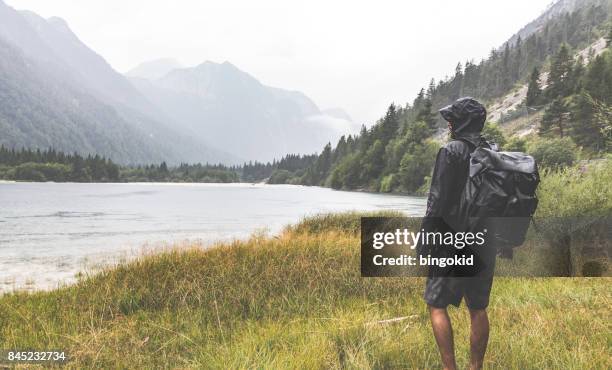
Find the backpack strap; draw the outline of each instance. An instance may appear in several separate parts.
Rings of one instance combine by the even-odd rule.
[[[464,138],[458,138],[453,140],[458,140],[467,143],[472,152],[481,147],[482,147],[496,151],[499,151],[498,145],[494,142],[492,141],[488,141],[481,137],[481,139],[478,144],[479,145],[476,145],[470,141]]]

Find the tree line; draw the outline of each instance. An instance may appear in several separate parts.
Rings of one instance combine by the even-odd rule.
[[[0,179],[9,180],[32,181],[79,182],[200,182],[221,183],[244,182],[260,182],[265,180],[275,183],[270,177],[274,171],[285,171],[293,173],[309,166],[316,160],[317,155],[289,155],[278,161],[264,163],[260,162],[249,162],[239,165],[228,166],[221,164],[198,163],[194,164],[182,163],[171,167],[166,163],[129,166],[120,166],[109,159],[98,155],[91,155],[83,156],[77,153],[69,154],[50,148],[46,150],[22,148],[18,150],[0,145]]]
[[[23,148],[19,150],[0,146],[0,179],[27,181],[86,182],[222,182],[240,182],[240,167],[208,164],[188,164],[184,163],[177,166],[170,167],[165,163],[136,166],[119,166],[110,159],[96,155],[82,156],[78,153],[68,154],[52,149],[42,150],[38,149],[34,150]]]
[[[0,179],[32,181],[53,181],[62,182],[66,181],[81,182],[111,182],[120,180],[119,166],[114,163],[109,159],[96,155],[89,155],[84,157],[76,153],[68,154],[53,149],[41,150],[24,149],[18,150],[0,146]]]

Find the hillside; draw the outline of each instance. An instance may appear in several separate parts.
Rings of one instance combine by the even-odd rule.
[[[596,4],[605,3],[605,1],[597,0],[555,0],[557,1],[552,1],[545,11],[538,17],[523,27],[506,42],[509,44],[514,45],[520,37],[524,40],[533,34],[541,31],[545,28],[547,23],[554,18],[572,13],[591,4]]]
[[[0,138],[0,143],[6,147],[53,148],[68,152],[93,153],[109,157],[120,163],[143,163],[167,161],[173,163],[184,161],[229,161],[235,158],[220,151],[213,150],[192,139],[189,135],[177,132],[166,118],[120,74],[113,70],[104,59],[81,42],[64,21],[58,18],[43,19],[34,13],[26,11],[19,12],[0,1],[0,67],[1,85],[0,124],[3,134]]]
[[[33,62],[29,60],[16,48],[0,40],[0,98],[2,102],[0,106],[0,144],[9,147],[26,147],[41,148],[52,147],[69,152],[97,153],[114,158],[123,162],[136,162],[171,156],[172,152],[161,147],[154,148],[148,143],[150,139],[136,127],[129,125],[115,110],[88,94],[67,88],[62,82],[50,77]]]
[[[530,152],[540,164],[557,162],[564,166],[579,158],[598,157],[611,150],[612,114],[612,54],[609,49],[612,32],[612,0],[587,0],[569,1],[561,0],[551,6],[535,21],[478,63],[471,60],[458,64],[453,76],[437,82],[432,79],[428,88],[421,89],[414,101],[403,106],[392,104],[382,118],[369,128],[363,127],[359,135],[349,135],[341,138],[336,145],[323,147],[318,156],[304,166],[295,166],[289,169],[279,169],[271,175],[271,182],[327,186],[339,189],[410,193],[423,193],[427,191],[428,180],[440,142],[447,141],[447,128],[436,110],[463,96],[472,96],[484,103],[489,113],[484,135],[500,144],[504,150]]]

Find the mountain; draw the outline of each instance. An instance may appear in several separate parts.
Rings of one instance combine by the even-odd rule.
[[[151,80],[155,80],[160,78],[164,76],[174,69],[182,68],[181,64],[176,60],[172,58],[161,58],[158,59],[142,63],[125,73],[126,77],[137,78],[142,78]]]
[[[514,45],[519,37],[524,40],[533,34],[543,29],[550,20],[560,16],[566,16],[579,9],[583,9],[589,6],[597,6],[604,5],[610,1],[606,0],[558,0],[550,3],[550,4],[541,15],[523,27],[506,42],[511,45]],[[590,14],[591,17],[597,17],[597,14]]]
[[[207,147],[189,135],[176,130],[172,121],[166,117],[123,76],[115,71],[104,59],[81,42],[62,19],[56,17],[45,19],[29,11],[17,11],[0,1],[0,128],[2,133],[0,144],[8,147],[51,148],[69,152],[95,153],[107,156],[120,163],[145,163],[167,161],[174,164],[182,161],[237,162],[237,157]]]
[[[82,43],[70,29],[66,22],[60,18],[56,17],[45,19],[30,11],[17,11],[1,3],[0,12],[0,36],[10,43],[16,46],[30,59],[44,63],[49,73],[66,80],[67,83],[77,87],[86,88],[100,99],[114,103],[119,103],[132,108],[146,110],[154,108],[142,95],[138,93],[122,75],[113,70],[111,66],[99,55]]]
[[[323,112],[303,93],[266,86],[229,63],[217,64],[208,61],[194,68],[183,68],[173,59],[161,59],[141,64],[123,75],[114,70],[102,57],[82,42],[61,18],[54,17],[46,19],[30,11],[17,11],[0,1],[0,75],[2,79],[0,107],[0,126],[6,134],[0,137],[0,144],[11,147],[45,148],[51,146],[61,151],[103,154],[120,163],[181,162],[221,162],[229,164],[250,160],[271,160],[288,152],[312,153],[330,140],[335,140],[345,131],[355,129],[346,118],[334,117]]]
[[[155,79],[131,78],[132,83],[140,92],[161,109],[166,116],[171,117],[184,132],[189,132],[208,145],[216,147],[240,157],[263,161],[269,161],[288,153],[313,153],[328,141],[338,139],[346,130],[353,128],[345,118],[336,118],[322,112],[312,100],[300,92],[266,86],[250,75],[228,62],[218,63],[208,61],[194,67],[174,69],[162,77]]]
[[[62,80],[49,76],[44,68],[37,63],[25,57],[21,51],[12,45],[0,39],[0,133],[0,144],[9,147],[47,148],[52,147],[65,152],[96,153],[124,163],[142,163],[167,161],[178,162],[187,158],[204,158],[218,155],[187,138],[183,139],[161,125],[151,125],[146,116],[139,120],[135,113],[134,120],[129,122],[113,107],[101,102],[90,94],[66,85]],[[175,145],[183,149],[179,152],[175,150]]]

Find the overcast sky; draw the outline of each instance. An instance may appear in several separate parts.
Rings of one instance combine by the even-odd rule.
[[[4,0],[14,8],[31,10],[45,17],[56,16],[64,18],[82,41],[99,53],[118,71],[124,72],[143,61],[166,57],[173,57],[186,66],[196,65],[206,60],[218,62],[229,61],[267,85],[302,91],[314,100],[321,108],[342,107],[358,122],[370,124],[382,115],[390,101],[402,104],[412,100],[421,87],[427,86],[431,76],[437,80],[453,73],[456,63],[470,58],[478,61],[544,10],[551,0],[475,1],[432,0],[412,1],[274,0],[211,0],[207,1],[189,0]]]

